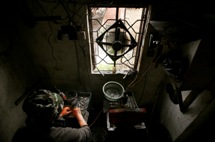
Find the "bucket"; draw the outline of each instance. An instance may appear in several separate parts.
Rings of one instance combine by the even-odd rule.
[[[123,86],[119,83],[115,81],[110,81],[106,83],[103,85],[103,92],[105,96],[106,99],[110,101],[116,101],[121,98],[122,98],[124,94],[124,90],[125,91]]]

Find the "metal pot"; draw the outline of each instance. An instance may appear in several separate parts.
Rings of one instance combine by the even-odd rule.
[[[124,93],[124,91],[125,91],[123,86],[119,83],[115,81],[110,81],[106,83],[103,85],[103,92],[107,100],[112,101],[116,101],[123,97]]]

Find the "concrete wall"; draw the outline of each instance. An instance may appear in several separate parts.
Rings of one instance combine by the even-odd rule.
[[[168,93],[164,88],[163,94],[159,97],[160,105],[159,104],[160,110],[160,121],[168,130],[172,138],[172,140],[178,142],[183,141],[183,142],[200,138],[200,134],[202,137],[207,136],[207,129],[200,130],[207,127],[202,127],[205,123],[215,125],[214,124],[210,117],[212,116],[214,110],[211,109],[214,104],[214,91],[210,89],[214,87],[213,78],[207,79],[207,86],[206,83],[201,84],[201,78],[198,78],[194,73],[197,68],[202,77],[203,76],[207,77],[212,74],[206,74],[203,72],[209,68],[202,67],[201,64],[207,64],[207,62],[200,64],[200,58],[196,56],[197,54],[205,57],[211,57],[209,56],[204,56],[204,52],[200,52],[199,48],[213,49],[214,48],[212,40],[207,40],[206,44],[202,44],[205,46],[200,46],[200,41],[205,43],[205,40],[197,40],[186,44],[184,44],[182,49],[185,49],[186,51],[184,55],[189,55],[189,60],[190,66],[187,72],[187,78],[194,78],[193,84],[189,85],[186,81],[186,79],[176,85],[178,89],[181,89],[182,97],[183,101],[186,99],[190,92],[199,89],[203,90],[191,104],[183,114],[180,110],[179,104],[175,104],[171,101]],[[166,83],[175,82],[168,76],[166,76]],[[188,87],[184,90],[179,85],[187,84]],[[213,64],[208,65],[213,69],[214,68]],[[211,51],[208,55],[215,53]],[[207,60],[201,60],[202,63]],[[194,63],[197,66],[193,66]],[[211,43],[207,41],[211,41]],[[198,85],[198,87],[194,86]],[[190,90],[186,89],[189,88]]]
[[[184,137],[184,141],[185,140],[191,136],[193,129],[188,129],[193,125],[197,125],[195,126],[198,130],[199,124],[200,122],[194,124],[193,122],[197,119],[199,115],[203,112],[212,101],[213,96],[207,89],[200,94],[198,96],[194,101],[189,107],[185,113],[183,113],[181,112],[178,104],[177,105],[172,103],[170,100],[169,95],[166,93],[162,96],[164,101],[162,106],[160,118],[161,123],[166,127],[169,132],[171,136],[173,141],[177,141],[178,138],[184,133],[190,133]],[[185,94],[181,94],[185,97],[187,95]]]
[[[7,141],[11,141],[11,137],[14,133],[17,128],[18,127],[24,123],[23,119],[24,121],[25,113],[24,115],[21,108],[21,104],[17,105],[15,105],[16,100],[24,93],[25,86],[26,87],[26,80],[22,79],[26,77],[19,74],[17,74],[11,66],[9,61],[6,60],[9,60],[3,57],[0,57],[0,79],[1,77],[0,84],[0,98],[1,96],[0,105],[0,115],[1,113],[0,122],[0,133],[1,133],[0,137],[0,141]]]
[[[21,107],[22,105],[22,99],[31,88],[32,86],[38,78],[38,75],[29,56],[28,52],[25,51],[24,45],[20,46],[20,42],[16,39],[18,35],[15,31],[17,29],[13,29],[15,33],[11,35],[10,30],[2,30],[0,37],[0,65],[0,98],[1,96],[0,103],[0,142],[7,142],[11,141],[11,139],[16,130],[19,126],[24,125],[25,115],[22,111]]]

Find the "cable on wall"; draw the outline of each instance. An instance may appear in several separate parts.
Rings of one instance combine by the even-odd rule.
[[[84,60],[86,68],[89,78],[90,79],[91,78],[90,74],[90,70],[89,72],[86,61],[88,61],[86,58],[87,56],[85,52],[83,47],[85,47],[89,44],[87,44],[82,46],[79,45],[79,46],[81,49],[84,55]]]
[[[51,22],[49,20],[49,26],[51,30],[51,31],[48,37],[48,42],[51,48],[51,55],[53,58],[55,62],[55,66],[54,64],[52,75],[54,79],[54,77],[55,75],[55,69],[56,69],[58,65],[57,60],[54,54],[54,50],[52,45],[50,41],[50,39],[53,33],[53,30],[51,26]],[[54,80],[53,78],[53,82]],[[54,84],[56,83],[52,83]]]
[[[141,81],[143,78],[144,77],[146,76],[150,68],[152,63],[151,64],[149,60],[148,64],[149,64],[146,70],[137,81],[138,75],[139,74],[136,74],[135,79],[127,86],[126,90],[127,90]]]
[[[78,75],[79,81],[82,86],[85,90],[86,92],[87,90],[85,86],[84,86],[81,80],[80,75],[80,65],[78,55],[78,50],[76,41],[74,41],[76,52],[77,61]]]

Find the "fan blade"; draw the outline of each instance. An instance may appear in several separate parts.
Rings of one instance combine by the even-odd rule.
[[[106,45],[112,46],[114,44],[112,43],[104,42],[100,42],[101,44]]]
[[[115,32],[115,41],[119,41],[120,33],[120,27],[116,27]]]

